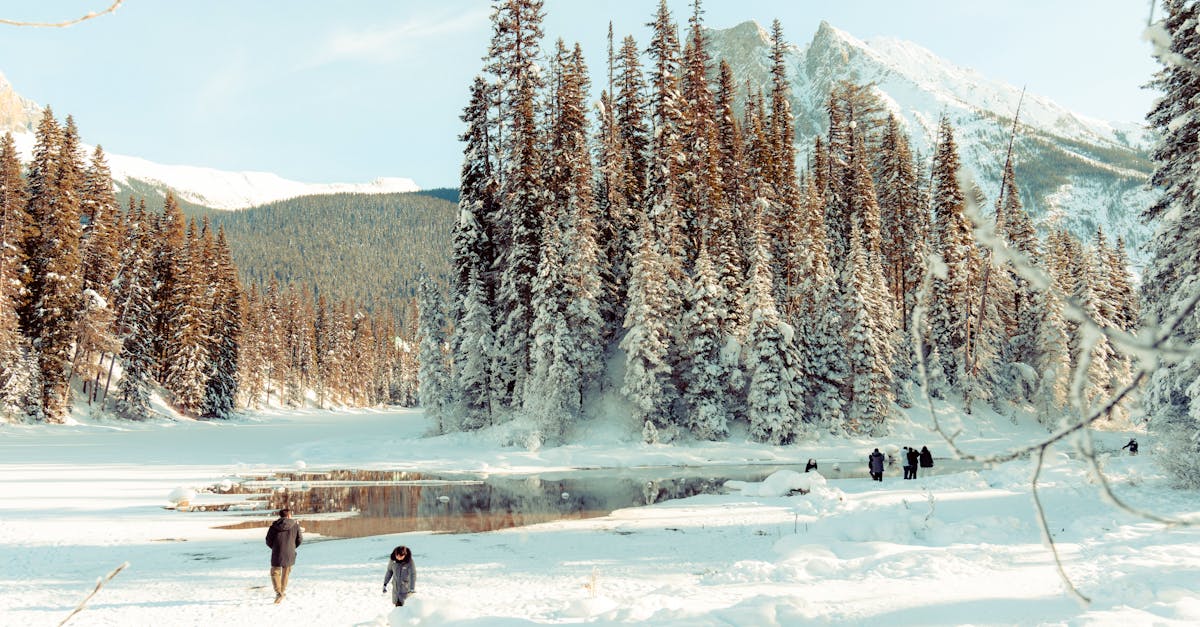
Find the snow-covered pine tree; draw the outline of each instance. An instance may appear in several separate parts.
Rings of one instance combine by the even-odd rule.
[[[651,423],[658,427],[665,428],[671,425],[671,409],[679,393],[672,378],[672,371],[668,352],[671,339],[671,330],[664,315],[667,286],[667,278],[662,270],[658,248],[655,244],[655,232],[647,215],[642,214],[638,231],[641,244],[633,262],[625,327],[626,331],[620,345],[626,356],[624,379],[621,391],[633,407],[633,416],[639,424]]]
[[[802,400],[798,380],[800,376],[800,355],[794,346],[794,328],[782,320],[774,302],[768,245],[761,222],[757,227],[759,244],[754,255],[746,308],[750,316],[749,331],[745,346],[745,371],[748,378],[747,412],[750,436],[756,440],[772,444],[787,444],[795,438],[800,427],[799,410]]]
[[[685,366],[685,379],[687,383],[683,391],[685,424],[697,438],[710,440],[722,439],[728,435],[727,382],[731,376],[722,357],[725,341],[718,309],[720,301],[718,278],[706,248],[702,248],[697,260],[687,301],[687,309],[683,319],[681,351]]]
[[[479,268],[472,268],[468,281],[468,288],[462,303],[461,318],[454,332],[459,335],[458,352],[454,354],[460,407],[462,414],[461,429],[476,430],[492,424],[494,420],[491,391],[491,352],[495,346],[491,310],[486,301],[485,292],[486,288]]]
[[[69,374],[81,293],[79,193],[83,178],[78,131],[71,116],[62,129],[54,120],[52,112],[48,106],[43,112],[43,121],[39,124],[33,158],[28,171],[28,213],[37,230],[29,241],[30,297],[28,332],[36,348],[42,383],[42,410],[45,421],[62,422],[70,410]]]
[[[627,155],[625,162],[627,170],[626,202],[635,215],[645,205],[651,134],[648,118],[647,87],[640,63],[640,50],[633,37],[628,36],[623,39],[618,55],[613,99],[618,133]],[[624,235],[630,264],[640,245],[637,237],[638,219],[631,214],[631,230]]]
[[[102,147],[97,146],[87,169],[80,195],[81,214],[84,226],[81,239],[83,295],[75,344],[74,374],[84,380],[89,402],[94,398],[101,371],[98,363],[93,363],[93,358],[115,350],[117,341],[112,334],[112,325],[116,314],[111,299],[111,288],[118,264],[117,251],[117,221],[120,210],[115,198],[111,176]]]
[[[892,365],[895,360],[895,345],[901,341],[896,329],[895,304],[891,302],[886,286],[883,267],[884,263],[881,227],[881,212],[869,166],[869,156],[862,132],[855,134],[852,146],[853,150],[845,190],[852,231],[857,230],[864,255],[863,266],[855,271],[862,274],[863,301],[868,308],[870,324],[878,335],[880,365],[886,372],[882,376],[892,385]],[[847,290],[846,279],[861,280],[852,273],[843,272],[840,277],[843,293]],[[896,397],[894,390],[889,400]]]
[[[152,301],[155,307],[154,322],[154,352],[155,378],[165,382],[170,364],[168,353],[179,323],[176,317],[183,311],[179,305],[186,290],[182,285],[186,265],[187,243],[187,223],[182,211],[172,193],[168,192],[164,202],[163,214],[157,219],[157,232],[153,240],[157,245],[154,263],[154,280],[155,292]]]
[[[842,333],[846,343],[848,370],[847,388],[848,396],[845,413],[845,430],[852,434],[880,435],[885,432],[893,398],[889,340],[891,334],[886,324],[880,324],[877,311],[879,305],[871,302],[881,300],[883,286],[860,235],[859,225],[855,223],[851,227],[849,256],[843,264],[842,289],[838,307],[843,317]]]
[[[207,230],[202,234],[193,220],[189,225],[182,255],[178,258],[180,264],[174,291],[169,296],[169,338],[165,343],[165,360],[164,377],[161,382],[172,395],[177,409],[192,415],[199,414],[204,398],[210,347],[206,339],[208,314],[214,304],[207,283],[211,270],[211,232]]]
[[[726,229],[729,225],[716,223],[718,207],[723,203],[719,178],[717,129],[715,123],[715,102],[709,83],[711,60],[702,19],[701,2],[693,0],[693,12],[689,20],[689,33],[681,59],[679,142],[684,162],[682,172],[688,173],[680,179],[677,192],[680,218],[684,231],[684,269],[692,272],[700,247],[706,243],[707,234],[714,229]]]
[[[598,239],[594,178],[588,142],[589,133],[586,103],[590,86],[581,48],[577,43],[566,59],[562,94],[559,99],[561,131],[553,133],[562,139],[563,168],[566,174],[566,195],[562,198],[568,229],[565,234],[568,245],[565,258],[570,299],[567,305],[567,324],[575,338],[572,348],[578,355],[572,358],[578,363],[579,379],[575,387],[581,406],[589,389],[597,385],[604,370],[603,318],[600,302],[604,296],[601,275],[600,246]]]
[[[446,322],[442,295],[431,279],[423,276],[418,285],[419,385],[419,402],[440,434],[456,430],[456,418],[453,414],[453,399],[449,398],[450,387],[449,378],[451,374],[448,370],[444,352]],[[355,347],[352,352],[362,355],[368,330],[364,327],[361,316],[356,316],[354,327]]]
[[[471,89],[471,98],[461,118],[468,128],[460,138],[465,143],[460,188],[459,213],[454,232],[454,268],[453,303],[454,329],[452,354],[455,360],[457,398],[462,405],[463,428],[474,429],[493,423],[492,404],[493,385],[492,366],[495,344],[494,315],[495,286],[493,282],[495,257],[492,239],[496,184],[492,166],[489,129],[490,87],[482,77],[477,77]]]
[[[538,66],[543,13],[541,0],[502,0],[493,13],[493,37],[489,50],[489,70],[495,79],[499,130],[497,146],[500,175],[497,202],[501,222],[497,225],[496,254],[500,269],[497,296],[497,329],[494,371],[496,383],[492,398],[503,406],[517,406],[522,402],[531,365],[532,289],[541,247],[542,209],[545,203],[541,146],[542,140],[538,125],[541,116],[537,96],[544,83]]]
[[[913,310],[916,305],[920,286],[925,274],[929,245],[930,217],[921,192],[918,174],[907,136],[894,116],[889,116],[880,141],[877,195],[880,210],[881,252],[884,277],[890,303],[895,309],[895,354],[893,360],[894,386],[897,402],[903,406],[911,402],[909,388],[916,371],[913,335],[911,327]]]
[[[814,177],[806,186],[804,192],[802,249],[808,252],[808,263],[799,292],[803,299],[797,326],[802,332],[796,343],[803,357],[808,374],[801,382],[804,392],[804,409],[802,418],[804,422],[820,425],[837,433],[844,430],[844,405],[841,389],[848,372],[845,342],[842,332],[841,312],[832,304],[838,302],[838,283],[832,275],[827,254],[826,229],[823,216],[824,198]]]
[[[213,274],[209,276],[214,288],[212,298],[213,308],[209,313],[208,352],[207,377],[203,402],[200,411],[201,415],[208,418],[230,418],[235,411],[238,383],[237,377],[240,356],[239,349],[241,332],[241,288],[223,227],[218,232],[213,251]]]
[[[1105,336],[1091,331],[1089,327],[1079,325],[1074,342],[1077,367],[1071,387],[1071,396],[1081,414],[1086,415],[1107,401],[1112,375],[1110,367],[1114,354],[1111,344]],[[1085,249],[1075,262],[1077,277],[1076,291],[1072,296],[1085,315],[1102,327],[1107,325],[1103,312],[1104,307],[1098,287],[1103,278],[1098,269],[1098,259],[1094,250]]]
[[[644,205],[653,231],[649,243],[657,248],[655,264],[663,276],[661,299],[655,313],[670,332],[667,338],[667,355],[673,386],[677,386],[681,377],[681,365],[679,355],[678,333],[687,281],[685,273],[688,257],[687,250],[690,230],[682,221],[678,184],[683,177],[684,149],[681,139],[684,106],[680,92],[680,53],[676,28],[665,0],[660,0],[658,11],[651,26],[653,33],[648,52],[654,64],[651,70],[651,118],[654,134],[650,147],[648,183]],[[668,407],[665,415],[674,417],[674,408]]]
[[[239,382],[239,402],[244,406],[249,408],[257,405],[267,384],[268,363],[264,329],[264,298],[257,285],[251,284],[245,295],[242,307],[241,327],[242,331],[239,344],[239,365],[237,378]],[[321,397],[323,407],[325,399]]]
[[[747,249],[743,240],[748,237],[745,216],[747,209],[747,198],[742,137],[734,112],[735,88],[732,71],[728,63],[723,59],[719,65],[715,108],[716,118],[719,178],[721,186],[721,202],[714,220],[717,226],[708,233],[709,254],[719,278],[718,307],[721,329],[726,335],[736,337],[743,333],[747,318],[742,308],[744,298],[746,265],[743,252]]]
[[[907,338],[918,290],[925,272],[930,222],[928,212],[921,198],[917,170],[907,137],[895,116],[890,116],[881,141],[881,165],[880,180],[877,186],[882,238],[881,243],[886,280],[892,303],[896,306],[898,325]],[[905,353],[912,354],[911,349],[904,349]],[[911,340],[905,340],[910,347]]]
[[[564,217],[557,211],[546,216],[542,232],[542,246],[533,293],[534,324],[531,330],[531,353],[532,371],[525,389],[525,409],[537,424],[539,442],[558,443],[568,427],[579,419],[582,409],[578,392],[581,381],[579,355],[574,351],[576,340],[567,322],[567,311],[571,298],[571,289],[567,283],[569,247],[568,236],[563,227]]]
[[[126,230],[122,242],[119,266],[113,292],[118,304],[115,333],[122,343],[117,360],[121,363],[122,376],[118,382],[115,408],[119,415],[134,419],[147,418],[151,412],[149,401],[155,366],[154,340],[155,282],[154,266],[157,246],[154,240],[156,233],[151,217],[145,212],[144,204],[135,209],[131,207],[126,223]]]
[[[534,285],[533,374],[526,388],[525,405],[540,426],[543,441],[558,442],[569,427],[582,416],[584,395],[602,369],[602,321],[597,303],[600,294],[591,167],[584,97],[587,90],[586,69],[578,46],[570,53],[560,39],[554,59],[554,109],[550,132],[550,151],[545,178],[551,204],[544,217],[539,272]]]
[[[6,133],[0,144],[0,422],[16,421],[24,418],[28,401],[32,397],[36,366],[31,345],[21,331],[18,313],[23,300],[24,244],[29,228],[29,221],[26,211],[25,183],[21,175],[21,165],[11,133]]]
[[[951,125],[944,117],[939,124],[938,148],[933,165],[933,217],[931,252],[940,258],[940,272],[936,272],[932,284],[929,308],[929,341],[938,351],[947,382],[952,388],[961,389],[966,367],[966,348],[970,290],[970,258],[974,245],[970,224],[964,213],[965,201],[958,181],[959,159]]]
[[[611,346],[618,340],[624,319],[626,294],[628,289],[631,248],[628,242],[636,228],[632,211],[634,206],[629,203],[630,174],[629,169],[630,156],[619,128],[613,96],[615,87],[615,54],[612,23],[610,21],[608,33],[608,77],[607,88],[601,92],[596,114],[598,126],[595,142],[597,170],[595,189],[597,238],[602,262],[597,266],[602,290],[598,302],[603,323],[601,345],[606,348]]]

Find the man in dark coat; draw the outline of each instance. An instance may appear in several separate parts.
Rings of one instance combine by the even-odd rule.
[[[876,481],[882,481],[882,477],[884,469],[884,456],[877,447],[869,456],[869,469],[872,479]]]
[[[923,446],[919,455],[920,467],[925,468],[932,468],[934,465],[932,455],[926,446]]]
[[[906,453],[910,479],[916,479],[917,477],[918,466],[920,454],[915,448],[908,448]]]
[[[270,527],[266,535],[266,545],[272,549],[270,573],[274,589],[276,593],[275,604],[281,603],[285,595],[290,571],[296,560],[296,549],[302,542],[302,530],[298,522],[292,519],[290,509],[285,508],[279,511],[279,517]]]

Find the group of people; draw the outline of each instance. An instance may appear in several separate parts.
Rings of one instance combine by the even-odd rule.
[[[922,446],[920,450],[906,446],[901,449],[899,456],[904,470],[904,479],[917,479],[917,468],[931,468],[934,464],[932,454],[926,446]],[[886,456],[877,447],[868,457],[868,467],[870,475],[873,480],[882,482],[883,475],[886,463]]]
[[[296,549],[302,544],[302,529],[298,522],[294,520],[290,509],[284,508],[278,512],[279,517],[270,527],[266,536],[266,544],[271,550],[271,565],[270,574],[276,596],[274,601],[277,605],[285,598],[288,579],[296,558]],[[383,593],[387,595],[389,583],[392,583],[391,599],[395,607],[403,606],[407,597],[415,592],[415,567],[410,549],[402,545],[394,548],[390,556],[383,583]]]

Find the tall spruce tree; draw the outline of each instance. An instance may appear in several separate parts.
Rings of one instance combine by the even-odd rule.
[[[518,406],[523,399],[530,370],[531,328],[533,323],[532,292],[541,247],[542,209],[545,203],[540,129],[538,125],[541,114],[537,96],[544,84],[538,66],[543,15],[542,0],[503,0],[493,13],[493,39],[489,50],[490,70],[496,79],[500,136],[498,143],[500,178],[497,200],[501,220],[496,244],[500,273],[497,296],[497,324],[494,399],[505,406]]]
[[[418,320],[419,350],[419,395],[420,403],[440,434],[456,430],[453,399],[449,397],[450,388],[449,379],[450,375],[444,351],[446,340],[446,319],[442,295],[429,277],[422,277],[418,290],[419,316]],[[357,357],[366,357],[364,347],[367,342],[368,329],[361,316],[356,316],[352,326],[351,357],[361,367],[365,364]],[[358,376],[367,374],[361,370]]]
[[[78,133],[72,118],[68,117],[65,127],[60,128],[48,106],[39,125],[33,158],[28,175],[28,213],[38,230],[30,242],[30,302],[27,327],[37,352],[42,384],[42,410],[45,421],[63,422],[70,408],[69,375],[81,294],[79,193],[84,181]]]
[[[493,169],[489,130],[490,88],[481,76],[475,78],[469,102],[461,118],[468,126],[461,138],[465,143],[460,188],[459,212],[454,234],[454,275],[453,296],[454,333],[453,340],[456,382],[463,411],[462,428],[477,429],[493,421],[493,352],[495,348],[495,259],[494,236],[497,183]]]
[[[202,416],[209,418],[229,418],[234,414],[238,388],[239,351],[242,329],[242,305],[241,288],[223,226],[218,232],[213,251],[213,274],[209,277],[213,283],[212,298],[213,308],[209,313],[207,356],[205,390],[200,412]]]
[[[932,204],[933,208],[932,251],[940,257],[940,267],[932,282],[929,321],[929,342],[939,353],[947,382],[950,386],[961,389],[967,366],[966,356],[967,327],[969,323],[970,275],[970,257],[974,246],[970,224],[964,213],[965,200],[958,181],[959,159],[951,125],[944,117],[939,126],[938,150],[935,156],[932,177],[934,182]]]
[[[21,175],[21,165],[11,133],[6,133],[0,145],[0,421],[16,421],[24,418],[37,381],[36,364],[30,343],[22,333],[18,314],[24,299],[23,287],[25,272],[25,242],[30,229],[30,221],[26,211],[25,183]]]

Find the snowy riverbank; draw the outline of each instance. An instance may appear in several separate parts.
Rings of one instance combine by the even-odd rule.
[[[1023,460],[984,470],[903,481],[891,470],[882,485],[865,479],[814,480],[810,494],[787,497],[785,477],[733,491],[617,511],[610,516],[465,535],[416,533],[348,540],[305,537],[285,603],[273,606],[262,529],[215,530],[230,519],[227,512],[177,512],[163,508],[172,489],[208,486],[230,475],[294,468],[390,468],[437,472],[533,473],[572,468],[767,463],[862,459],[873,446],[927,445],[941,456],[947,450],[924,426],[919,412],[881,442],[837,440],[775,448],[733,438],[728,442],[656,447],[628,441],[618,430],[593,429],[577,445],[531,451],[500,446],[505,434],[460,434],[426,439],[427,421],[419,411],[297,412],[259,413],[233,422],[89,422],[68,426],[0,426],[0,625],[56,625],[103,575],[125,561],[131,565],[101,591],[71,625],[514,625],[554,623],[687,625],[1194,624],[1200,620],[1200,529],[1171,529],[1121,513],[1101,500],[1082,463],[1056,451],[1043,471],[1041,492],[1068,575],[1093,602],[1085,609],[1066,595],[1040,536],[1030,498],[1031,461]],[[1121,496],[1163,515],[1184,515],[1197,510],[1197,494],[1169,489],[1153,461],[1153,443],[1140,435],[1143,456],[1106,455],[1105,467]],[[1037,434],[1039,427],[988,414],[963,419],[965,448],[974,451],[1000,450]],[[380,592],[386,556],[397,543],[412,546],[419,573],[418,592],[406,607],[393,610]],[[1103,448],[1118,450],[1128,433],[1097,433]]]

